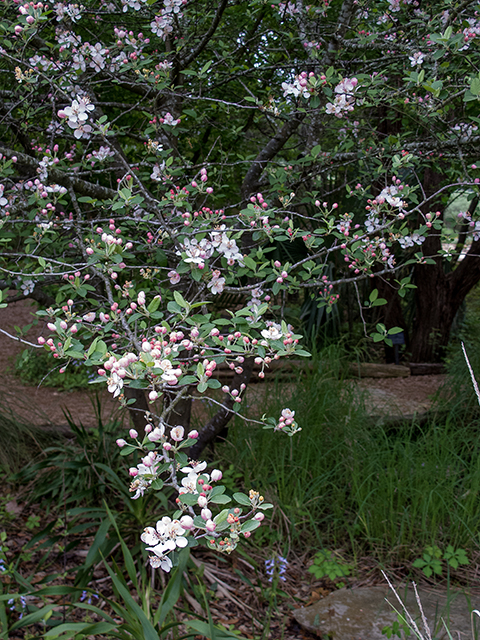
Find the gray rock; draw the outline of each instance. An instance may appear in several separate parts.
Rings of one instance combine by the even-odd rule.
[[[397,612],[404,613],[399,602],[392,591],[386,587],[377,586],[357,589],[342,589],[334,592],[311,606],[295,610],[294,616],[298,623],[310,631],[335,640],[386,640],[386,635],[382,635],[382,628],[390,626],[397,620]],[[451,590],[448,597],[446,592],[418,590],[421,602],[431,633],[432,639],[438,640],[449,639],[441,618],[443,618],[454,640],[472,640],[471,627],[471,610],[480,608],[480,596],[473,596],[471,600],[465,592]],[[427,638],[412,585],[399,587],[398,593],[418,627],[422,637]],[[412,631],[410,638],[415,639],[415,635]],[[396,608],[395,612],[388,602]],[[399,638],[393,634],[392,639]]]

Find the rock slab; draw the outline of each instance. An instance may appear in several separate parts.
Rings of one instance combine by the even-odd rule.
[[[386,640],[386,635],[382,634],[382,629],[393,624],[397,619],[397,612],[404,613],[394,593],[387,587],[378,586],[354,589],[341,589],[330,594],[325,598],[308,607],[296,610],[293,615],[300,625],[324,638],[335,640]],[[467,593],[459,591],[437,592],[418,589],[424,613],[430,629],[432,638],[436,640],[448,640],[448,635],[442,620],[444,620],[454,640],[472,640],[471,625],[471,610],[480,608],[480,596],[469,597]],[[424,638],[426,635],[412,585],[399,587],[397,591]],[[479,628],[480,618],[474,615],[474,623]],[[415,638],[415,634],[411,633],[410,638]]]

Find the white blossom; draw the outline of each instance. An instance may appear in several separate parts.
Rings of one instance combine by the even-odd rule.
[[[270,326],[266,329],[261,331],[261,335],[267,340],[277,340],[281,339],[283,335],[281,325],[272,322]]]

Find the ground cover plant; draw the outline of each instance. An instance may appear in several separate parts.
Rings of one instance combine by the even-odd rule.
[[[248,477],[250,485],[229,493],[218,468],[207,469],[204,451],[235,417],[261,429],[259,458],[268,450],[263,435],[282,441],[281,468],[263,468],[282,496],[286,451],[293,462],[297,437],[312,442],[298,418],[300,407],[278,406],[273,416],[249,416],[244,397],[254,366],[262,380],[283,357],[308,357],[299,329],[286,322],[285,307],[293,300],[329,310],[336,304],[340,283],[374,282],[365,302],[355,288],[364,331],[375,341],[387,341],[404,326],[398,301],[414,287],[417,318],[410,345],[413,361],[442,356],[458,306],[479,279],[477,112],[480,87],[476,58],[479,25],[476,2],[417,5],[416,1],[303,3],[221,2],[166,0],[161,3],[124,0],[100,5],[87,1],[84,5],[4,2],[1,9],[0,205],[1,285],[6,303],[24,296],[37,300],[43,328],[37,344],[61,364],[60,373],[81,361],[131,413],[133,428],[117,437],[118,454],[96,464],[78,458],[64,464],[109,478],[123,499],[131,494],[129,513],[141,512],[145,493],[159,500],[161,512],[137,530],[152,569],[175,573],[167,588],[179,591],[188,552],[200,542],[219,552],[232,552],[241,540],[248,539],[273,507],[260,492],[263,477]],[[350,432],[352,416],[339,406],[337,423],[324,431],[325,472],[313,477],[313,492],[339,492],[332,512],[320,508],[322,526],[335,537],[341,501],[350,513],[350,545],[363,530],[371,541],[387,537],[395,550],[414,538],[419,519],[425,531],[444,521],[447,511],[460,503],[466,476],[475,489],[477,478],[466,471],[473,442],[449,450],[459,465],[448,475],[442,451],[445,435],[432,433],[435,454],[426,471],[445,470],[445,505],[424,506],[401,484],[408,468],[424,488],[428,478],[418,463],[429,447],[417,432],[392,446],[386,434]],[[107,563],[105,568],[120,595],[130,606],[124,628],[105,616],[95,632],[153,636],[165,632],[162,606],[151,620],[128,592],[123,573]],[[106,528],[114,527],[132,589],[138,587],[134,558],[108,504],[95,541]],[[28,613],[52,628],[45,635],[91,633],[83,621],[68,629],[56,618],[48,625],[47,611]],[[198,397],[215,405],[215,413],[196,429],[191,424],[191,402]],[[470,203],[454,227],[443,224],[445,209],[459,194]],[[130,489],[120,487],[112,463],[130,455]],[[475,522],[467,517],[452,543],[456,549]],[[337,476],[343,465],[359,470],[348,485]],[[384,319],[367,326],[370,311],[385,305]],[[323,397],[324,406],[305,403],[315,417],[332,408]],[[411,507],[400,521],[395,490]],[[306,483],[311,462],[304,446],[306,469],[291,465]],[[363,466],[362,448],[379,452]],[[299,489],[295,500],[319,502]],[[387,518],[379,521],[380,505],[389,504]],[[226,385],[217,377],[224,369],[232,373]],[[466,503],[474,502],[476,493],[466,493]]]

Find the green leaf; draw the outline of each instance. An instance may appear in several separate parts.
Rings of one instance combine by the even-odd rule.
[[[85,635],[96,635],[105,634],[119,627],[117,625],[103,621],[96,623],[83,623],[79,622],[75,623],[65,623],[54,627],[45,633],[44,636],[45,640],[57,638],[62,634],[61,639],[62,640],[74,637],[81,633]]]
[[[218,495],[210,499],[210,501],[216,504],[226,504],[230,502],[231,502],[231,498],[229,496],[225,495]]]
[[[167,615],[173,608],[177,602],[181,594],[183,587],[183,575],[187,565],[190,556],[190,552],[189,548],[184,548],[179,554],[179,561],[177,567],[173,570],[167,586],[163,593],[161,601],[157,611],[154,617],[154,624],[157,626],[162,627]]]
[[[189,306],[187,302],[186,302],[178,290],[174,290],[174,298],[176,303],[181,307],[188,310]]]
[[[104,564],[113,582],[115,587],[124,603],[128,608],[131,613],[140,623],[142,628],[143,634],[142,640],[160,640],[160,639],[149,619],[146,616],[142,609],[132,597],[129,591],[105,560]]]
[[[257,520],[252,520],[247,521],[242,525],[241,530],[242,533],[255,530],[255,529],[259,527],[261,523]]]
[[[186,493],[178,496],[181,502],[189,506],[191,506],[196,505],[198,500],[198,496],[191,494]]]
[[[96,562],[100,561],[100,549],[105,540],[106,536],[111,525],[111,520],[107,516],[102,522],[99,527],[95,536],[94,541],[88,552],[84,565],[87,568]]]
[[[257,263],[249,256],[245,256],[243,259],[245,266],[255,272],[256,271]]]
[[[55,609],[57,605],[53,604],[54,605],[47,605],[25,616],[20,620],[19,620],[10,627],[10,632],[20,628],[33,624],[43,619],[47,614]]]
[[[197,634],[209,640],[245,640],[241,635],[234,634],[227,630],[220,629],[217,627],[212,627],[207,623],[200,620],[192,620],[184,622],[187,627],[194,630]]]
[[[233,500],[239,504],[246,506],[251,507],[251,502],[247,495],[246,495],[242,493],[238,492],[233,494]]]

